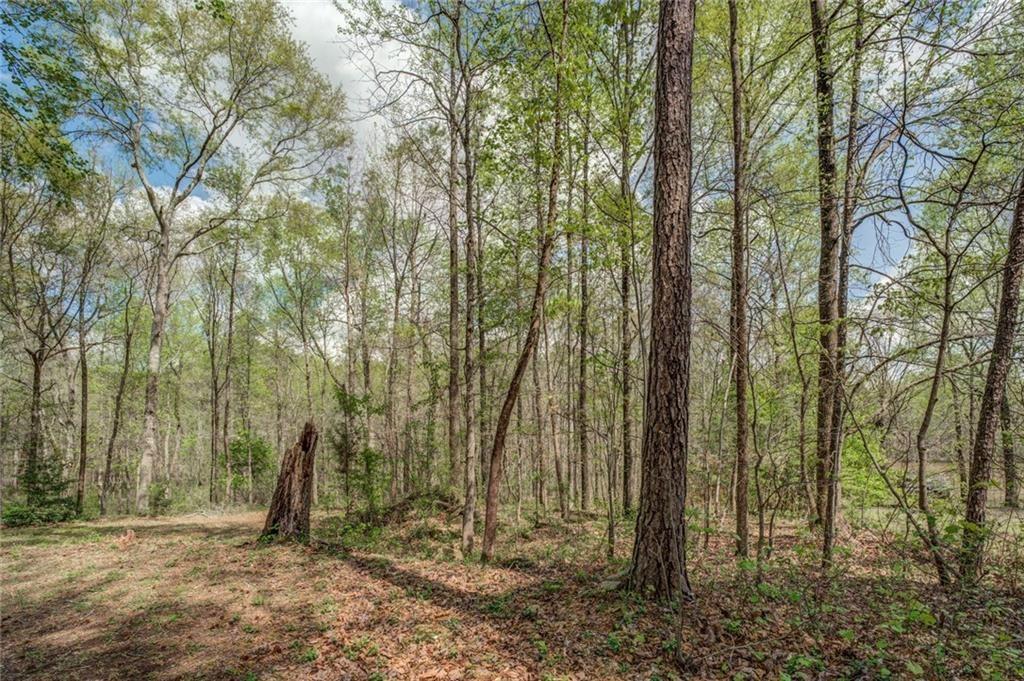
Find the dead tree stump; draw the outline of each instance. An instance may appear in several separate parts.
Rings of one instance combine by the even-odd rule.
[[[281,536],[306,541],[309,537],[314,467],[314,460],[318,439],[318,433],[312,422],[306,422],[299,440],[287,450],[283,458],[275,490],[261,537]]]

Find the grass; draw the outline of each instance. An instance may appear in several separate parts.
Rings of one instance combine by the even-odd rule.
[[[759,571],[734,560],[729,536],[714,534],[707,548],[693,547],[689,555],[699,600],[679,611],[603,586],[621,573],[630,537],[622,537],[615,560],[604,558],[603,525],[598,520],[504,528],[495,568],[456,558],[457,519],[425,514],[381,528],[347,525],[335,517],[318,516],[314,533],[318,546],[254,542],[263,519],[258,513],[208,517],[190,516],[98,522],[4,531],[0,543],[3,606],[2,663],[6,678],[42,680],[77,678],[233,679],[370,678],[471,677],[514,679],[727,678],[919,678],[1024,679],[1024,596],[1021,592],[1021,556],[1008,549],[992,567],[994,576],[981,594],[944,594],[936,587],[926,560],[893,538],[858,530],[844,537],[835,569],[827,576],[818,569],[817,539],[796,524],[780,526],[772,559]],[[676,665],[677,650],[691,662],[685,673]]]

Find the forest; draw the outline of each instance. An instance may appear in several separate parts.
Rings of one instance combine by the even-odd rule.
[[[8,0],[0,5],[0,675],[7,679],[1024,679],[1024,311],[1024,6],[1014,0]]]

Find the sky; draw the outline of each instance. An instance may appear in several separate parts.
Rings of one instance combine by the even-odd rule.
[[[332,0],[279,0],[291,13],[294,19],[293,32],[294,37],[308,46],[309,53],[317,68],[344,89],[349,107],[349,116],[357,151],[371,146],[375,127],[380,128],[384,122],[376,115],[367,115],[369,100],[373,90],[373,85],[365,73],[358,55],[354,55],[338,29],[344,22],[344,17],[336,8]]]
[[[339,29],[345,22],[345,16],[336,8],[333,0],[279,0],[293,17],[292,33],[297,40],[305,44],[317,69],[343,88],[348,106],[347,117],[354,139],[353,155],[360,157],[375,146],[374,140],[382,134],[387,125],[380,116],[370,113],[370,101],[374,89],[362,56],[354,52]],[[861,225],[854,239],[854,262],[886,272],[905,254],[909,244],[898,229],[869,223]],[[399,62],[398,49],[381,49],[374,55],[379,67],[388,61]],[[170,174],[157,171],[152,179],[158,184],[170,183]],[[851,282],[855,296],[863,295],[867,291],[856,282]],[[201,203],[207,193],[201,190],[197,193]],[[869,275],[869,281],[877,281],[878,277]],[[0,73],[0,81],[6,79],[7,74]],[[400,0],[384,0],[397,5]]]

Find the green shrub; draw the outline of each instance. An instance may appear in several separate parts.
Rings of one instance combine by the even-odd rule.
[[[70,521],[75,518],[75,501],[66,497],[47,501],[44,505],[30,505],[17,502],[8,502],[4,504],[2,511],[2,524],[7,527],[17,527]]]
[[[235,490],[248,490],[248,484],[249,466],[251,461],[254,490],[272,489],[277,473],[275,463],[274,449],[269,442],[249,430],[242,430],[230,441],[229,450],[233,475],[232,485]]]
[[[880,448],[873,433],[868,433],[868,444],[871,448],[870,452],[865,447],[864,441],[859,437],[848,437],[844,444],[841,478],[844,492],[848,499],[856,502],[858,506],[866,507],[881,506],[893,503],[892,495],[872,463],[872,456],[877,460],[881,458]]]
[[[172,500],[169,487],[166,481],[156,481],[151,484],[149,492],[149,504],[150,514],[155,516],[166,514],[170,509],[172,504]]]

